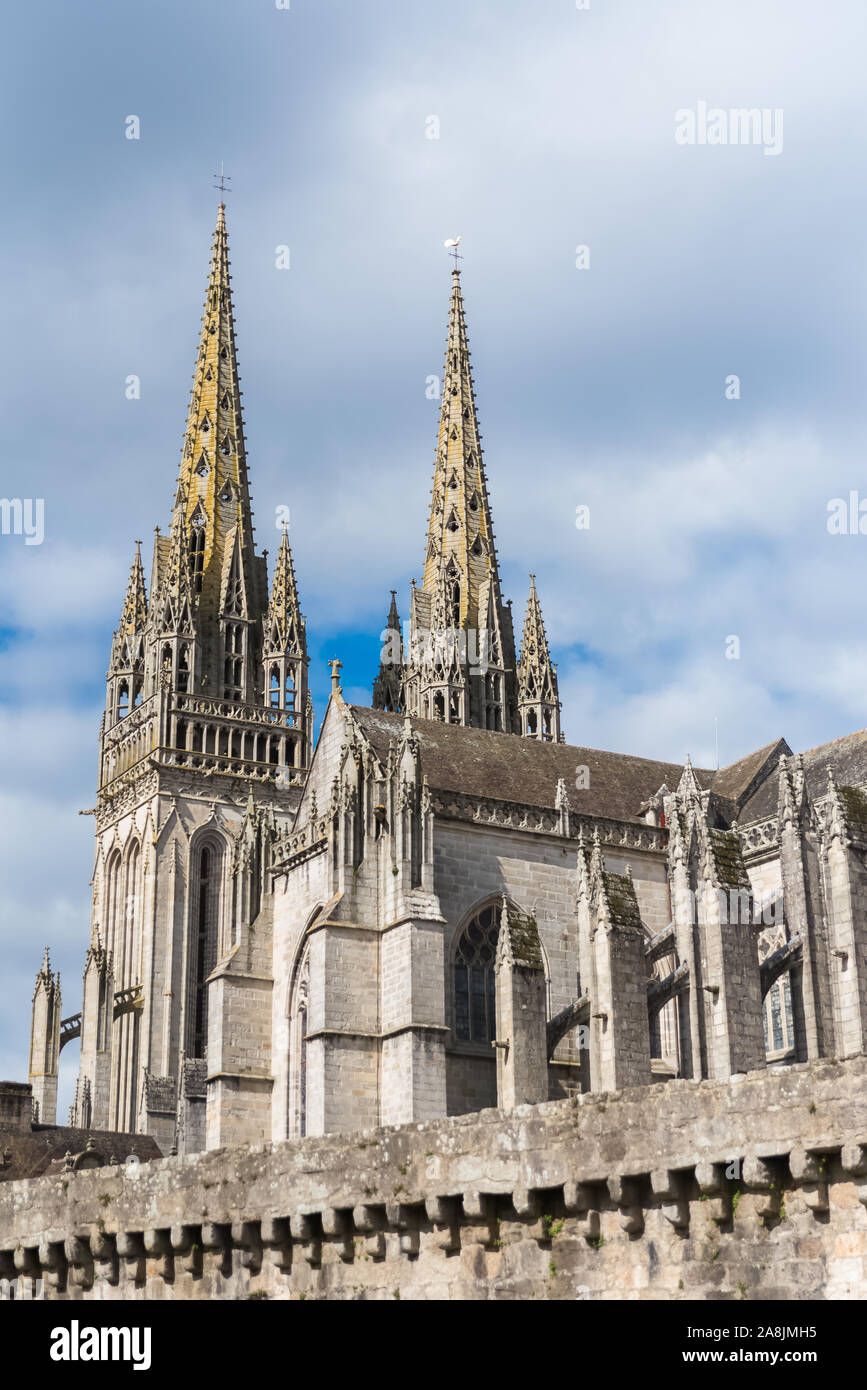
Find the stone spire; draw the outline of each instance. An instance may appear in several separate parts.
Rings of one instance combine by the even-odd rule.
[[[311,727],[307,722],[309,698],[308,679],[308,659],[305,621],[300,611],[299,598],[287,529],[284,525],[271,585],[270,600],[263,624],[263,685],[265,702],[273,708],[285,710],[291,717],[293,727],[300,728],[304,722],[309,737]],[[303,750],[292,765],[306,765],[309,739],[305,738]]]
[[[114,635],[111,662],[113,669],[131,669],[137,654],[135,639],[143,633],[147,615],[147,605],[145,585],[141,556],[141,543],[136,541],[136,548],[118,627]]]
[[[391,601],[385,627],[380,638],[382,644],[380,668],[373,687],[373,708],[393,712],[400,712],[403,707],[403,676],[404,654],[400,620],[396,603],[396,590],[391,590]]]
[[[46,946],[41,968],[37,975],[33,993],[29,1069],[29,1078],[40,1124],[55,1124],[56,1112],[62,1000],[60,974],[52,971],[48,947]]]
[[[306,659],[307,655],[305,623],[300,611],[298,593],[287,529],[284,525],[271,585],[269,606],[264,625],[264,655],[283,654]]]
[[[196,582],[201,591],[206,593],[208,576],[218,589],[221,565],[212,573],[213,556],[223,557],[231,534],[238,529],[246,556],[253,558],[253,531],[230,279],[224,204],[220,204],[214,237],[200,339],[186,430],[176,506],[182,507],[188,527],[204,531],[203,561]]]
[[[422,588],[414,590],[410,618],[411,639],[406,678],[407,706],[416,714],[455,723],[512,732],[518,728],[513,629],[509,607],[503,604],[475,402],[459,270],[452,272],[452,286],[439,431]]]
[[[531,574],[529,595],[520,656],[518,663],[518,696],[522,735],[542,741],[560,742],[560,712],[556,668],[551,662],[549,648],[535,583],[535,576]]]

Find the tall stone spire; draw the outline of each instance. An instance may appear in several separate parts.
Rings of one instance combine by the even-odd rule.
[[[224,205],[220,204],[214,236],[199,347],[184,442],[176,506],[183,506],[187,525],[193,529],[202,522],[205,538],[202,574],[207,576],[214,555],[224,553],[228,536],[238,527],[246,551],[253,556],[252,516],[244,436]]]
[[[560,712],[556,668],[551,661],[549,648],[535,582],[535,575],[530,575],[530,589],[518,667],[518,695],[522,734],[542,741],[560,741]]]
[[[254,703],[260,687],[261,669],[255,649],[267,599],[265,562],[255,552],[229,266],[224,204],[220,204],[213,241],[204,310],[170,533],[156,538],[152,581],[150,637],[158,647],[158,657],[150,663],[152,672],[168,673],[176,689]],[[160,676],[152,676],[148,695],[156,688]]]
[[[422,588],[414,590],[410,618],[410,649],[406,674],[406,703],[411,713],[450,722],[511,732],[518,730],[514,648],[511,613],[502,600],[493,528],[482,456],[459,271],[452,272],[452,285],[439,431]]]

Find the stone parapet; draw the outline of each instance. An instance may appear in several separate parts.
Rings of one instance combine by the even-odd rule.
[[[4,1184],[0,1189],[0,1291],[24,1280],[48,1298],[277,1298],[855,1299],[867,1297],[867,1057],[814,1063],[777,1072],[762,1070],[725,1083],[682,1080],[535,1106],[248,1149],[224,1149],[135,1165]]]

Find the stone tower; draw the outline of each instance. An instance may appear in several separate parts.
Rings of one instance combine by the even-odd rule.
[[[81,1035],[81,1067],[73,1119],[100,1127],[152,1133],[166,1152],[173,1141],[192,1149],[203,1143],[210,977],[259,910],[271,842],[295,809],[311,752],[312,720],[305,630],[286,530],[280,541],[270,592],[264,555],[255,550],[231,294],[224,205],[219,206],[193,388],[169,533],[156,531],[149,598],[138,545],[112,648],[100,741],[91,945],[86,958],[82,1014],[64,1021],[63,1042]],[[34,1003],[34,1048],[48,1030],[50,985],[43,983]]]
[[[459,270],[452,272],[452,288],[438,441],[422,587],[413,587],[410,614],[410,638],[403,680],[405,707],[409,714],[455,724],[512,733],[520,733],[514,636],[510,605],[503,602],[475,403]]]

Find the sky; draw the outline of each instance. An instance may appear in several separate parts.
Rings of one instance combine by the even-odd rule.
[[[26,1079],[31,989],[46,942],[64,977],[64,1013],[75,1013],[88,934],[94,821],[97,739],[108,654],[137,537],[149,558],[153,525],[167,527],[189,396],[217,201],[213,175],[224,162],[237,334],[258,544],[273,551],[285,505],[312,657],[311,684],[319,718],[327,700],[329,657],[340,656],[346,697],[368,704],[391,587],[406,618],[410,578],[421,574],[438,411],[425,386],[442,368],[450,278],[444,239],[461,234],[463,288],[503,586],[520,630],[531,571],[536,574],[570,743],[710,766],[729,762],[781,736],[802,750],[865,726],[867,537],[829,532],[829,503],[867,496],[864,393],[867,278],[862,132],[867,124],[864,0],[505,0],[290,0],[43,1],[7,10],[2,63],[2,496],[44,502],[43,543],[0,533],[0,953],[0,1078]],[[758,141],[713,144],[700,114],[744,108],[768,113]],[[63,1102],[78,1059],[63,1052]],[[695,115],[695,143],[682,142],[686,111]],[[128,376],[140,377],[140,399],[126,399]]]

